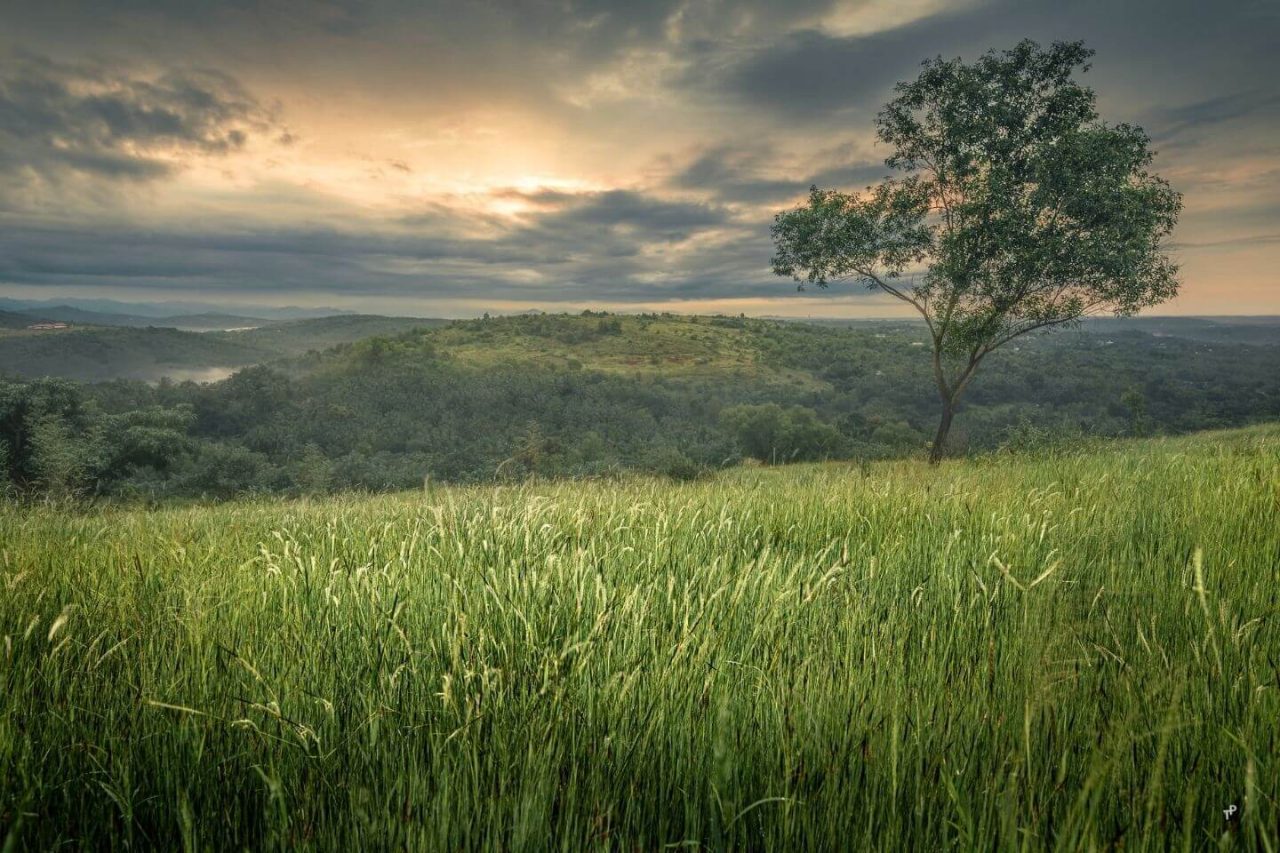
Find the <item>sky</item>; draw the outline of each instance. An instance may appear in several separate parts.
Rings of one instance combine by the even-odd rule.
[[[1095,89],[1103,119],[1141,124],[1158,152],[1153,168],[1184,193],[1185,209],[1169,248],[1182,266],[1182,293],[1158,314],[1280,314],[1280,0],[744,0],[478,0],[450,3],[415,0],[228,0],[0,0],[0,297],[197,300],[219,304],[302,305],[423,316],[467,316],[489,311],[612,309],[847,317],[896,316],[898,306],[851,283],[803,293],[769,271],[771,217],[801,200],[811,184],[854,191],[888,174],[873,122],[896,81],[913,78],[927,57],[973,57],[1023,40],[1083,40],[1098,53],[1083,81]]]

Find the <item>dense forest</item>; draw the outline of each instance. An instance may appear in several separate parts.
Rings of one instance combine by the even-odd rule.
[[[0,311],[0,370],[29,379],[52,376],[92,382],[123,378],[151,381],[165,377],[203,381],[225,378],[236,369],[376,335],[389,335],[438,324],[444,321],[367,315],[350,315],[271,322],[262,319],[220,315],[162,318],[115,317],[98,313],[67,309],[40,316]],[[62,317],[77,318],[88,314],[89,320],[70,319],[71,327],[50,331],[28,329],[29,324]],[[246,325],[230,329],[201,329],[177,324],[198,322]]]
[[[422,486],[424,482],[596,476],[637,469],[683,479],[748,459],[771,463],[828,458],[866,459],[922,453],[934,426],[937,408],[921,326],[905,323],[859,324],[852,328],[731,317],[619,316],[589,312],[467,320],[339,345],[244,368],[221,382],[116,380],[86,385],[59,378],[0,380],[0,468],[6,493],[16,496],[226,497],[253,492],[302,494],[348,489],[387,490]],[[974,384],[948,450],[981,454],[1011,447],[1057,446],[1088,437],[1169,434],[1280,418],[1280,346],[1223,343],[1113,326],[1042,335],[1000,354]]]

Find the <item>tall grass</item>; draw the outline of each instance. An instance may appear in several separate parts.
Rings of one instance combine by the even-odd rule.
[[[1082,455],[966,462],[739,470],[693,485],[644,480],[436,490],[395,496],[140,510],[0,509],[0,844],[6,849],[73,847],[408,849],[970,849],[1278,849],[1280,840],[1280,428],[1261,428],[1175,440],[1121,443]]]

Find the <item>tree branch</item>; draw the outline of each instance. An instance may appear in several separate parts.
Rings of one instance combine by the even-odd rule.
[[[854,270],[861,277],[866,278],[872,281],[879,287],[899,299],[911,305],[928,320],[927,311],[917,300],[888,284],[882,279],[869,270]]]

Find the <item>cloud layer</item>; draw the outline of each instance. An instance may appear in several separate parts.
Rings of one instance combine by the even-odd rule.
[[[853,190],[887,174],[872,134],[874,112],[925,57],[975,54],[1022,39],[1085,39],[1100,52],[1090,77],[1106,119],[1144,124],[1162,151],[1156,166],[1187,195],[1187,211],[1176,239],[1188,281],[1175,311],[1205,312],[1217,305],[1280,313],[1273,271],[1280,260],[1280,162],[1273,145],[1280,123],[1280,16],[1263,0],[1204,6],[1191,0],[1057,3],[1046,0],[800,0],[793,2],[706,0],[509,0],[480,4],[278,0],[221,4],[143,0],[106,4],[77,0],[17,1],[16,25],[0,34],[0,292],[97,295],[144,291],[162,297],[243,298],[440,313],[519,305],[758,309],[768,313],[882,310],[859,293],[798,296],[768,273],[770,218],[814,183]]]
[[[0,170],[10,181],[39,179],[56,182],[70,174],[113,179],[140,180],[164,177],[189,158],[221,155],[243,148],[251,133],[267,132],[273,125],[272,116],[228,74],[211,70],[168,70],[153,78],[131,77],[103,65],[61,63],[39,58],[21,57],[7,61],[0,71]]]

